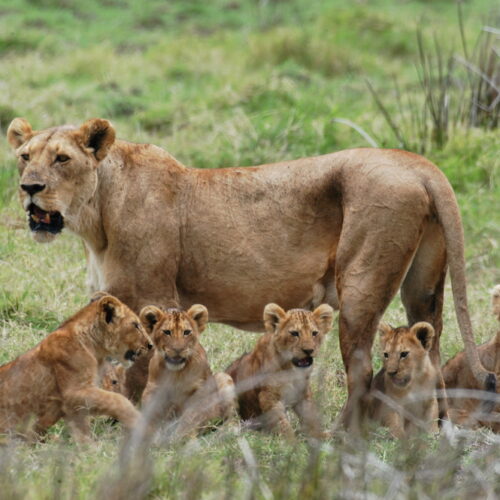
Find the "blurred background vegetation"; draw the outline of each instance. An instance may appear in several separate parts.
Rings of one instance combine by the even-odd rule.
[[[5,140],[6,127],[15,116],[24,116],[38,129],[66,123],[78,124],[93,116],[111,119],[120,138],[161,145],[186,165],[204,168],[265,163],[375,144],[384,147],[401,147],[424,153],[445,172],[455,188],[464,219],[471,312],[478,341],[488,339],[498,327],[488,313],[488,289],[500,280],[499,94],[500,6],[492,0],[399,0],[0,0],[0,362],[5,362],[29,348],[86,301],[83,249],[75,236],[65,235],[48,247],[31,242],[16,194],[17,180],[14,158]],[[118,458],[118,431],[98,420],[94,427],[100,442],[91,450],[79,450],[69,442],[63,426],[55,426],[47,444],[0,449],[0,487],[6,498],[96,497],[117,498],[196,498],[205,490],[204,497],[286,498],[346,498],[370,495],[396,498],[417,497],[464,498],[498,496],[499,441],[485,431],[423,439],[416,448],[392,442],[381,430],[366,448],[332,442],[320,449],[309,449],[303,441],[293,446],[272,437],[228,431],[204,438],[186,448],[153,451],[153,461],[141,464],[143,477],[128,474],[129,482],[110,465]],[[324,348],[315,383],[325,419],[329,426],[345,401],[345,387],[335,328]],[[215,369],[223,369],[234,356],[253,346],[255,336],[212,324],[202,339]],[[442,351],[445,359],[462,349],[448,286]],[[406,321],[397,300],[386,314],[393,324]]]

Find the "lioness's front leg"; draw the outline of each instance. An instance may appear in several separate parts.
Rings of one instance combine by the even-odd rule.
[[[94,387],[79,389],[75,391],[67,390],[63,395],[65,412],[69,415],[77,414],[83,411],[99,415],[107,415],[120,421],[127,429],[131,429],[136,425],[140,418],[140,414],[134,407],[130,401],[120,394],[110,392]]]
[[[312,398],[310,390],[308,390],[304,398],[297,404],[293,408],[299,419],[301,424],[301,428],[303,433],[308,436],[319,439],[325,439],[330,435],[326,432],[322,431],[321,426],[321,419],[317,408]]]
[[[269,430],[277,432],[289,439],[294,439],[294,431],[287,417],[285,407],[279,397],[279,394],[272,390],[265,390],[265,389],[259,392],[259,404],[262,411],[264,422],[264,426]]]

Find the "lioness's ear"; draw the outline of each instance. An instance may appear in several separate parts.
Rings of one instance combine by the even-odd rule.
[[[98,306],[101,313],[102,317],[107,324],[111,323],[122,316],[122,311],[123,305],[118,299],[110,295],[106,295],[98,300]]]
[[[103,297],[110,295],[106,292],[102,291],[96,291],[91,295],[89,303],[92,303],[102,298]]]
[[[28,121],[23,118],[15,118],[11,123],[8,128],[7,133],[7,137],[8,141],[13,149],[17,149],[28,140],[31,138],[33,131],[31,126]]]
[[[188,316],[192,319],[197,323],[200,334],[205,328],[208,321],[208,311],[206,307],[200,304],[193,304],[187,312]]]
[[[332,328],[334,312],[333,308],[327,304],[322,304],[316,308],[312,313],[315,320],[318,325],[322,331],[322,333],[326,333]]]
[[[432,325],[426,322],[418,322],[412,326],[410,330],[418,339],[424,348],[428,351],[432,348],[434,338],[435,334],[435,331]]]
[[[81,138],[84,147],[92,149],[94,155],[98,161],[104,159],[115,140],[115,132],[114,128],[109,121],[102,119],[91,119],[83,123],[78,132]]]
[[[163,313],[159,308],[149,305],[151,306],[146,306],[141,310],[140,315],[140,319],[142,323],[146,329],[148,333],[152,333],[154,326],[160,319]]]
[[[492,297],[492,307],[493,313],[500,322],[500,284],[494,287],[491,291]]]
[[[266,331],[271,333],[275,331],[280,321],[284,319],[287,313],[278,305],[274,303],[266,304],[263,315],[264,324]]]

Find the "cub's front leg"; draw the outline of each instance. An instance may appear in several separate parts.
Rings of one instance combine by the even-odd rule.
[[[272,389],[264,389],[259,392],[259,403],[265,428],[271,431],[277,432],[288,439],[294,439],[294,432],[286,414],[286,409],[280,397],[279,391]]]
[[[303,399],[293,407],[294,410],[300,420],[302,432],[307,436],[318,439],[327,439],[330,433],[322,431],[321,420],[318,410],[312,398],[312,395],[309,387]]]

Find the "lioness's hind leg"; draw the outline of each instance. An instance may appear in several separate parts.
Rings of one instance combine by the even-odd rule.
[[[443,327],[442,316],[445,278],[446,274],[446,248],[441,228],[435,223],[429,225],[424,232],[420,244],[410,268],[404,280],[401,290],[401,298],[406,311],[409,326],[422,320],[432,324],[436,334],[433,345],[429,354],[438,374],[436,387],[440,393],[444,394],[445,385],[441,370],[440,349],[440,337]],[[440,420],[448,418],[448,407],[446,399],[443,395],[438,400]]]

